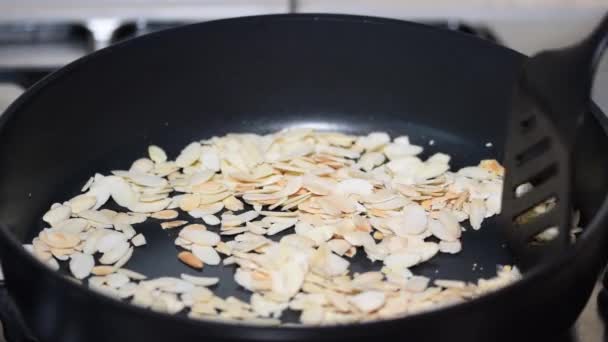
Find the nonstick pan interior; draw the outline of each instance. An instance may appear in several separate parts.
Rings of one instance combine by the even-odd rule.
[[[502,157],[504,126],[510,91],[521,57],[513,52],[470,37],[445,32],[417,25],[380,20],[325,16],[289,19],[226,21],[191,26],[149,36],[112,47],[74,64],[45,81],[15,105],[0,125],[0,198],[13,200],[0,202],[0,221],[6,223],[22,242],[29,241],[43,227],[41,217],[51,203],[66,200],[78,193],[85,181],[95,172],[107,174],[112,170],[128,168],[133,160],[143,156],[149,143],[163,146],[173,157],[190,141],[233,132],[269,133],[287,127],[302,126],[360,134],[384,130],[393,136],[408,135],[414,143],[425,146],[424,157],[439,151],[452,155],[452,168],[478,164],[481,159]],[[490,218],[478,232],[468,228],[463,237],[463,251],[457,255],[440,255],[411,270],[415,273],[435,278],[471,280],[494,275],[496,265],[513,263],[496,222]],[[127,267],[152,277],[197,272],[178,262],[173,242],[174,232],[163,231],[156,220],[151,219],[134,227],[145,234],[148,244],[136,250]],[[214,292],[221,296],[235,295],[244,298],[249,296],[233,282],[233,266],[205,267],[201,275],[218,276],[222,279]],[[360,252],[352,266],[353,271],[379,269],[381,263],[371,264]]]

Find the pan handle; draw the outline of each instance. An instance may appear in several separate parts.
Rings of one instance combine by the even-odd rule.
[[[5,340],[9,342],[37,342],[38,340],[32,336],[25,324],[22,317],[15,304],[8,292],[4,279],[0,276],[0,323],[3,331],[0,331],[0,336],[4,335]]]

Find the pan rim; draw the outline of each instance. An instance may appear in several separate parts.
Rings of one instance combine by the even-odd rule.
[[[117,310],[127,310],[131,314],[143,315],[145,319],[167,320],[173,323],[202,328],[217,327],[225,337],[240,334],[224,328],[241,327],[249,329],[269,339],[289,339],[290,334],[297,331],[313,331],[317,333],[328,333],[346,328],[355,329],[380,328],[385,325],[428,319],[439,314],[448,314],[465,311],[474,306],[483,304],[530,286],[533,282],[563,267],[580,253],[581,248],[594,232],[602,228],[599,223],[608,215],[608,202],[605,197],[595,216],[589,221],[582,236],[574,246],[554,261],[536,266],[524,274],[520,280],[510,285],[472,300],[415,314],[375,321],[323,326],[296,325],[284,326],[267,326],[251,324],[244,321],[199,320],[157,312],[108,297],[68,280],[61,274],[47,267],[24,249],[21,244],[5,225],[0,224],[0,237],[17,253],[16,257],[26,261],[36,272],[40,272],[80,295],[89,296]],[[158,35],[163,35],[201,25],[221,25],[233,22],[287,20],[323,20],[356,22],[372,24],[406,25],[430,31],[448,32],[454,36],[477,40],[479,44],[483,44],[515,54],[521,57],[525,56],[513,50],[473,36],[408,21],[369,16],[305,13],[307,14],[278,14],[238,17],[191,24],[170,29],[127,40],[90,54],[72,62],[42,79],[30,88],[8,107],[0,119],[0,134],[8,121],[17,114],[21,106],[37,96],[48,84],[68,75],[82,65],[122,47],[148,39],[153,39]],[[608,135],[608,119],[597,106],[593,104],[592,113],[597,123]]]

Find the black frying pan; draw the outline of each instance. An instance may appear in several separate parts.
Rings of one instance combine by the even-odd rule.
[[[0,255],[7,280],[6,285],[29,327],[41,341],[94,341],[287,340],[321,340],[385,338],[420,340],[494,341],[539,336],[543,338],[572,323],[584,305],[605,258],[607,204],[603,202],[608,189],[608,155],[601,150],[607,143],[607,120],[595,106],[589,111],[576,159],[574,204],[581,210],[585,229],[577,243],[551,262],[528,270],[520,282],[474,301],[400,319],[344,326],[320,327],[259,327],[238,324],[196,321],[152,312],[101,296],[71,282],[44,267],[20,247],[43,228],[41,218],[50,203],[72,197],[92,173],[126,167],[152,143],[165,147],[173,156],[189,141],[232,132],[266,133],[295,125],[363,134],[373,131],[388,131],[392,136],[406,134],[418,145],[436,141],[426,152],[441,151],[451,154],[454,169],[473,164],[484,158],[501,158],[512,86],[525,57],[511,50],[469,36],[401,21],[366,17],[327,15],[281,15],[224,20],[188,26],[142,37],[103,50],[67,66],[32,87],[0,118]],[[441,255],[413,269],[425,276],[469,280],[495,275],[495,265],[513,263],[495,220],[488,220],[481,231],[468,230],[463,237],[464,251],[457,255]],[[176,249],[167,233],[151,220],[135,228],[146,232],[148,245],[136,252],[128,267],[154,277],[192,271],[175,259]],[[233,267],[207,267],[202,275],[218,275],[223,279],[216,291],[221,295],[248,295],[232,282]],[[376,267],[362,258],[355,260],[354,271]]]

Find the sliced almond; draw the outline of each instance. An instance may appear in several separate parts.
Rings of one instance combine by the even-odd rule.
[[[204,265],[203,262],[190,252],[186,251],[183,251],[178,254],[178,259],[189,266],[198,269],[202,269]]]

